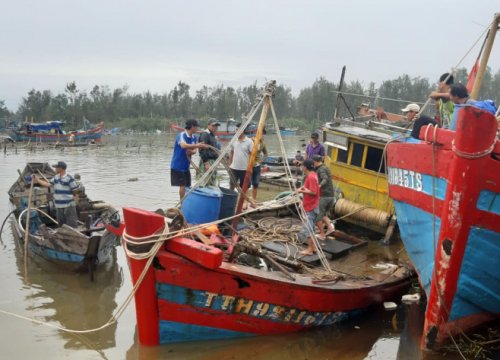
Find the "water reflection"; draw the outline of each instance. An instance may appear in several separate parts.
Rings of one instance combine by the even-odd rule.
[[[25,295],[25,301],[32,317],[44,322],[68,329],[81,330],[93,329],[101,326],[112,316],[117,306],[115,298],[117,292],[123,284],[123,273],[116,260],[116,249],[112,250],[111,259],[98,268],[93,283],[88,274],[63,271],[60,267],[39,257],[28,258],[27,276],[24,275],[24,258],[21,247],[16,244],[16,261],[18,276],[24,278],[24,286],[32,290]],[[69,349],[88,349],[101,350],[116,347],[115,334],[118,325],[115,323],[102,330],[86,334],[78,334],[60,331],[60,335],[65,341],[64,348]]]

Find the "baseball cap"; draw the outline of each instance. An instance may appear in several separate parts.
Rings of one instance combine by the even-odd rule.
[[[323,159],[321,155],[317,154],[315,155],[313,155],[312,160],[315,162],[322,162]]]
[[[216,126],[220,126],[221,124],[216,120],[212,120],[210,121],[209,121],[208,125]]]
[[[303,162],[303,166],[307,169],[310,170],[314,170],[314,165],[313,160],[309,159],[307,159]]]
[[[52,165],[52,167],[56,168],[60,168],[65,170],[67,167],[66,163],[62,161],[58,161],[57,163]]]
[[[404,108],[400,110],[403,112],[407,112],[411,111],[416,112],[418,113],[420,110],[420,106],[416,104],[412,103],[410,104],[409,104]]]

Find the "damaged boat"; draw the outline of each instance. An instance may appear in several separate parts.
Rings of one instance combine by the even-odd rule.
[[[120,223],[120,213],[110,205],[102,201],[91,201],[86,195],[83,186],[78,191],[78,195],[75,199],[78,218],[78,228],[73,228],[67,225],[59,226],[56,220],[56,211],[54,203],[52,189],[38,186],[32,182],[33,175],[41,177],[48,181],[55,176],[55,170],[47,163],[29,162],[26,166],[17,179],[8,191],[10,201],[11,213],[15,215],[14,227],[19,240],[23,245],[27,238],[26,249],[31,254],[62,265],[74,270],[85,271],[89,270],[92,274],[97,265],[110,259],[113,248],[120,243],[117,236]],[[25,228],[29,229],[27,234]]]

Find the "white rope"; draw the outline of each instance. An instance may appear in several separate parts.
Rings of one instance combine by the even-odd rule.
[[[277,119],[272,101],[270,100],[270,105],[276,131],[281,152],[283,159],[285,159],[284,164],[286,176],[292,177],[292,172],[289,165],[287,160],[287,156],[282,138],[279,129],[279,125]],[[328,272],[332,272],[330,265],[322,249],[318,240],[315,235],[314,230],[315,223],[312,230],[307,225],[306,228],[313,242],[321,263]],[[308,219],[305,211],[301,202],[296,205],[300,219],[303,223],[308,224]],[[294,182],[292,180],[291,185],[289,181],[289,187],[295,194],[297,190]]]

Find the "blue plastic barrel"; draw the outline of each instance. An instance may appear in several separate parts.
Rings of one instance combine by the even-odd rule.
[[[221,187],[220,186],[220,190],[222,194],[222,198],[219,216],[218,219],[224,219],[234,215],[238,197],[238,193],[236,191]]]
[[[183,214],[187,223],[192,224],[202,224],[218,220],[218,218],[221,206],[222,194],[218,189],[201,187],[196,189],[187,195],[184,200],[181,207],[181,211]]]

